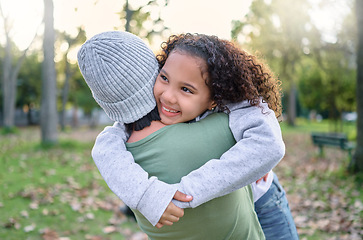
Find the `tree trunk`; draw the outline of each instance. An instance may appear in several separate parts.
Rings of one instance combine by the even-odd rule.
[[[129,3],[128,0],[126,0],[125,6],[126,18],[125,30],[126,32],[130,32],[130,23],[132,18],[133,12],[129,7]]]
[[[65,130],[66,122],[66,105],[68,100],[69,90],[69,82],[72,74],[71,71],[68,60],[67,59],[67,52],[65,55],[65,80],[62,91],[62,102],[61,117],[60,122],[61,120],[60,126],[61,124],[61,130],[63,131]]]
[[[290,61],[288,60],[287,55],[286,53],[283,59],[282,77],[283,76],[285,77],[283,78],[290,80],[290,85],[288,97],[287,112],[287,121],[288,125],[293,126],[295,126],[296,112],[296,86],[293,78],[289,76],[287,67],[290,63],[292,65],[292,69],[294,68],[294,64]]]
[[[44,0],[44,37],[43,46],[44,58],[42,66],[42,89],[41,112],[41,128],[42,144],[55,144],[58,140],[58,131],[57,133],[58,118],[56,102],[57,91],[56,90],[56,74],[54,58],[54,47],[55,37],[54,24],[53,11],[54,9],[52,0]]]
[[[13,64],[12,43],[14,42],[10,39],[9,34],[11,25],[7,17],[3,13],[2,7],[0,3],[0,14],[3,19],[5,34],[5,48],[4,50],[5,54],[3,62],[3,80],[2,84],[3,96],[3,104],[4,128],[10,128],[14,127],[15,123],[16,94],[17,87],[16,84],[18,75],[23,62],[26,56],[27,51],[37,35],[37,31],[36,31],[32,41],[27,48],[23,51],[22,55],[16,62],[15,67]]]
[[[357,59],[357,87],[356,91],[357,105],[357,143],[355,152],[352,161],[350,165],[351,169],[355,172],[363,172],[363,14],[362,16],[363,8],[363,0],[356,0],[356,10],[357,22],[358,36]]]
[[[4,127],[6,128],[10,128],[14,127],[15,105],[16,85],[15,80],[16,82],[16,77],[14,80],[11,76],[12,70],[12,64],[11,41],[9,38],[8,33],[6,33],[5,55],[3,65],[3,105]]]
[[[78,128],[79,126],[78,111],[78,107],[76,103],[73,107],[72,118],[72,128]]]
[[[287,121],[290,126],[295,126],[296,112],[296,89],[295,84],[293,80],[291,80],[290,92],[288,98],[288,108],[287,117]]]

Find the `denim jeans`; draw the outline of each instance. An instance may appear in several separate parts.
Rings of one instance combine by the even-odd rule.
[[[294,240],[299,239],[294,221],[291,214],[285,192],[281,185],[280,185],[277,177],[274,172],[273,181],[271,186],[267,192],[259,199],[255,203],[255,209],[260,223],[263,231],[267,240],[275,240],[279,239]]]

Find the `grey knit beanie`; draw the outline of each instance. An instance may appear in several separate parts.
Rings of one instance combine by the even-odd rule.
[[[78,65],[85,80],[92,92],[94,98],[112,120],[123,123],[132,123],[146,115],[155,108],[156,104],[153,92],[153,88],[155,80],[158,74],[158,64],[154,54],[140,38],[128,32],[112,31],[101,33],[86,41],[82,46],[78,53]]]

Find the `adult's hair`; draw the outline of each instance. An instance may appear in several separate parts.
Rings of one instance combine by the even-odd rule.
[[[225,104],[239,102],[247,100],[254,106],[258,106],[261,100],[267,103],[270,109],[272,109],[278,118],[281,114],[281,86],[280,82],[269,69],[267,65],[263,64],[254,56],[236,46],[233,42],[220,39],[215,36],[200,34],[192,34],[188,33],[186,34],[174,35],[170,36],[168,40],[161,45],[162,51],[157,56],[160,70],[163,67],[169,55],[173,52],[183,53],[203,59],[206,65],[207,76],[206,83],[210,89],[212,98],[220,110],[228,110]]]

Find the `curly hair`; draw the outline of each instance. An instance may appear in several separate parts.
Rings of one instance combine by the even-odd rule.
[[[239,102],[247,100],[253,106],[258,106],[261,100],[267,103],[270,109],[272,109],[278,118],[281,114],[281,86],[280,82],[266,66],[259,62],[256,57],[247,53],[229,41],[220,39],[215,36],[200,34],[192,34],[188,33],[186,34],[174,35],[170,36],[168,40],[161,45],[161,53],[157,55],[160,70],[163,67],[169,55],[174,51],[182,52],[203,59],[206,64],[208,73],[206,83],[210,90],[212,98],[220,110],[228,110],[225,104]]]

